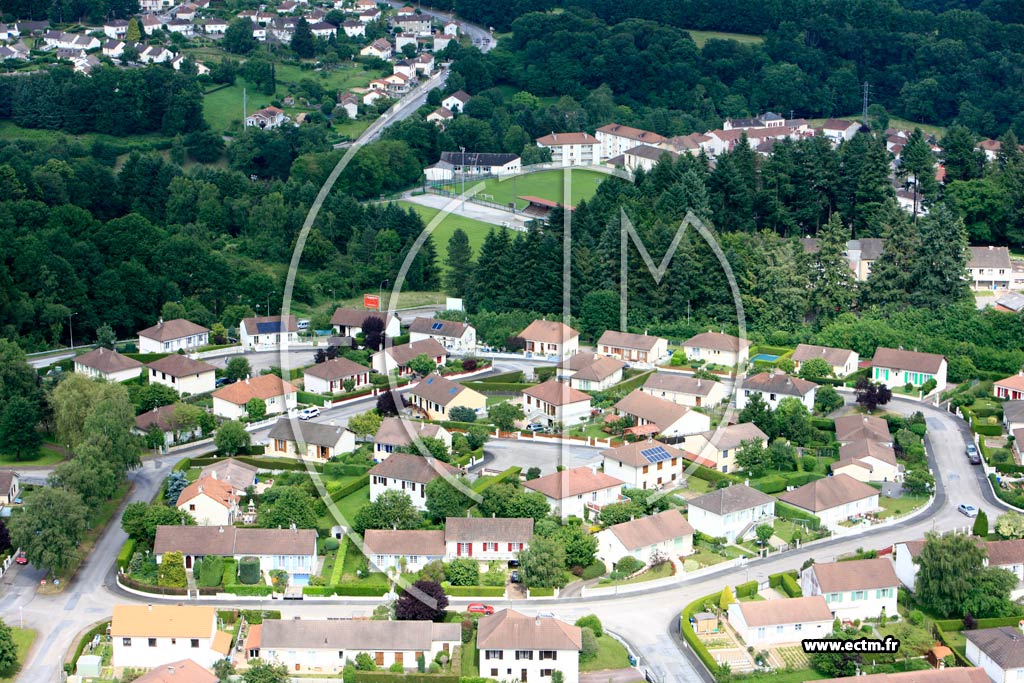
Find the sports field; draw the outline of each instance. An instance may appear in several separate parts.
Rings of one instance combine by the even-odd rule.
[[[491,178],[483,181],[485,186],[474,197],[507,206],[515,198],[526,196],[533,196],[560,203],[574,206],[583,200],[591,198],[595,193],[599,184],[610,176],[597,171],[581,169],[572,169],[570,177],[570,199],[565,201],[563,184],[565,180],[564,173],[560,168],[504,178]],[[462,191],[461,180],[457,181],[443,188],[451,192],[458,193]],[[467,190],[480,182],[467,176],[466,183]],[[517,208],[521,209],[527,206],[528,202],[516,198]]]
[[[504,228],[454,214],[448,214],[434,229],[431,235],[438,253],[439,264],[443,269],[447,253],[447,244],[452,234],[456,228],[460,228],[467,234],[474,256],[478,255],[481,246],[487,234],[492,228],[500,230]],[[438,209],[408,202],[402,201],[398,203],[404,208],[412,209],[421,217],[425,224],[431,220],[439,213]]]

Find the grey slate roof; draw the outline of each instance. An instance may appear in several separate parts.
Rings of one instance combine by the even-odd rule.
[[[297,429],[293,429],[292,420],[282,417],[274,426],[268,434],[268,438],[294,441],[321,446],[335,446],[341,438],[345,431],[347,431],[345,427],[308,421],[300,421]]]
[[[432,643],[437,641],[458,642],[461,638],[461,627],[459,623],[435,623],[428,621],[378,621],[356,620],[273,619],[263,621],[260,645],[261,649],[326,649],[356,651],[430,651]]]
[[[688,501],[689,506],[699,508],[720,516],[774,502],[774,498],[758,490],[745,485],[735,485],[713,491]]]
[[[1002,669],[1015,669],[1024,667],[1024,635],[1019,628],[1011,627],[994,628],[966,631],[964,634],[968,641],[972,642]]]

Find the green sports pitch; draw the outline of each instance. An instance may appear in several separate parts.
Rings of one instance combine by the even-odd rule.
[[[561,168],[500,178],[491,178],[481,181],[467,176],[465,185],[467,193],[474,187],[482,182],[484,186],[473,196],[481,200],[507,206],[515,199],[517,209],[524,209],[529,203],[518,197],[532,196],[563,204],[574,206],[583,200],[591,198],[595,193],[599,184],[610,176],[598,171],[582,169],[572,169],[570,176],[569,199],[565,199],[565,176]],[[457,177],[455,182],[442,187],[444,190],[458,194],[462,192],[462,179]]]

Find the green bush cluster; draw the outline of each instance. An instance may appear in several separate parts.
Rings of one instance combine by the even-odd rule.
[[[820,518],[812,514],[781,501],[775,501],[775,514],[778,518],[793,521],[807,521],[806,526],[810,529],[816,531],[820,529],[821,523]]]
[[[445,588],[445,592],[450,596],[457,597],[501,597],[505,595],[505,590],[504,586],[484,586],[474,585],[472,586],[450,586]],[[532,588],[530,593],[533,594]]]
[[[265,597],[273,594],[273,587],[265,584],[251,585],[234,584],[224,586],[224,592],[234,594],[240,596],[257,597]]]
[[[193,568],[193,574],[197,579],[197,585],[202,588],[211,588],[220,586],[223,580],[225,565],[224,559],[218,556],[210,556],[204,558],[200,561],[197,560]]]
[[[802,597],[802,590],[800,586],[793,575],[789,573],[783,573],[781,581],[781,588],[789,598]]]
[[[256,585],[260,580],[260,563],[258,557],[246,556],[240,559],[238,563],[238,580],[240,584],[247,585]]]
[[[340,487],[330,494],[331,501],[337,502],[364,487],[369,485],[369,474],[365,473],[357,479],[350,482]]]
[[[751,581],[737,585],[734,594],[737,599],[750,598],[757,594],[758,586],[758,582],[756,581]]]
[[[604,563],[599,560],[595,560],[595,562],[584,568],[581,578],[585,580],[588,580],[600,577],[607,573],[607,569]]]
[[[135,545],[135,539],[129,538],[122,547],[117,556],[117,565],[119,570],[123,572],[127,569],[134,553]]]

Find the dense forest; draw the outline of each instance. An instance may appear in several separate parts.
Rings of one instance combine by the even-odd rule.
[[[928,11],[936,3],[916,1],[901,5],[893,0],[724,0],[684,0],[668,3],[646,0],[519,0],[497,3],[486,0],[455,0],[454,7],[464,17],[514,34],[487,57],[502,78],[537,95],[572,94],[607,83],[625,103],[654,105],[697,117],[692,130],[709,129],[714,118],[740,116],[769,109],[808,118],[847,115],[861,111],[861,83],[871,83],[871,100],[895,115],[919,122],[945,125],[955,122],[993,138],[1012,125],[1020,137],[1024,132],[1024,7],[1013,0],[987,0],[981,3],[943,2],[942,12]],[[700,50],[683,29],[726,31],[764,36],[761,45],[712,39]],[[570,7],[565,13],[529,14],[555,6]]]

